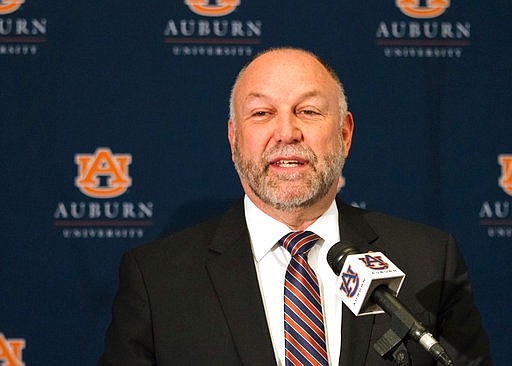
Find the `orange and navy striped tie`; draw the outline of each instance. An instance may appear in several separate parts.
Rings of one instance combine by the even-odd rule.
[[[328,365],[322,309],[318,281],[314,272],[307,262],[307,256],[309,251],[321,237],[309,231],[290,232],[279,240],[279,244],[289,251],[292,256],[285,275],[284,304],[285,353],[287,366],[297,366],[301,365],[324,366]]]

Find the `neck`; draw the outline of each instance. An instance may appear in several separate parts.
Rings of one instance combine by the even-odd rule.
[[[307,228],[325,213],[335,198],[337,190],[335,189],[329,192],[326,196],[312,205],[307,207],[302,207],[289,210],[281,210],[267,204],[262,201],[251,191],[246,191],[246,194],[257,207],[268,215],[286,225],[291,231],[301,231]]]

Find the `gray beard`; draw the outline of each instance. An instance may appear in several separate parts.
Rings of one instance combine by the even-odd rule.
[[[312,150],[302,145],[293,145],[277,146],[265,151],[260,159],[254,161],[246,158],[241,154],[236,139],[234,146],[234,163],[239,176],[244,180],[259,199],[274,208],[281,211],[291,211],[295,209],[309,207],[327,195],[333,184],[338,181],[345,160],[341,140],[340,138],[340,148],[334,153],[325,154],[319,166],[318,158]],[[307,159],[313,168],[312,174],[308,176],[302,173],[291,175],[269,175],[270,156],[278,154],[285,155],[297,155]],[[279,184],[286,181],[291,181],[290,186],[295,181],[303,187],[302,192],[296,190],[291,187],[285,189],[279,188]]]

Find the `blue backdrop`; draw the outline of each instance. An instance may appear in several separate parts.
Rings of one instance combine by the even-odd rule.
[[[299,46],[316,52],[335,68],[344,82],[356,125],[353,147],[344,174],[347,183],[339,195],[350,203],[427,223],[451,231],[457,236],[473,277],[475,295],[488,331],[496,365],[507,365],[509,343],[503,333],[512,328],[508,310],[512,232],[512,102],[511,32],[512,4],[509,0],[418,2],[415,8],[402,1],[211,1],[195,2],[176,0],[74,2],[26,0],[20,4],[7,0],[0,1],[0,110],[2,221],[0,228],[0,277],[3,283],[0,304],[0,364],[20,360],[29,365],[93,365],[101,351],[104,333],[110,319],[110,307],[117,283],[117,269],[121,254],[130,247],[145,243],[225,210],[242,192],[231,162],[226,130],[229,90],[237,72],[256,52],[271,46]]]

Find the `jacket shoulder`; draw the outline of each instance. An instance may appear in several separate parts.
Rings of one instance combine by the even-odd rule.
[[[209,248],[214,242],[218,241],[218,237],[223,235],[226,237],[237,234],[237,232],[243,230],[244,218],[242,202],[236,202],[228,211],[221,215],[214,217],[173,233],[149,243],[143,244],[128,251],[129,255],[133,256],[138,262],[151,262],[170,255],[175,258],[180,258],[205,256]]]

